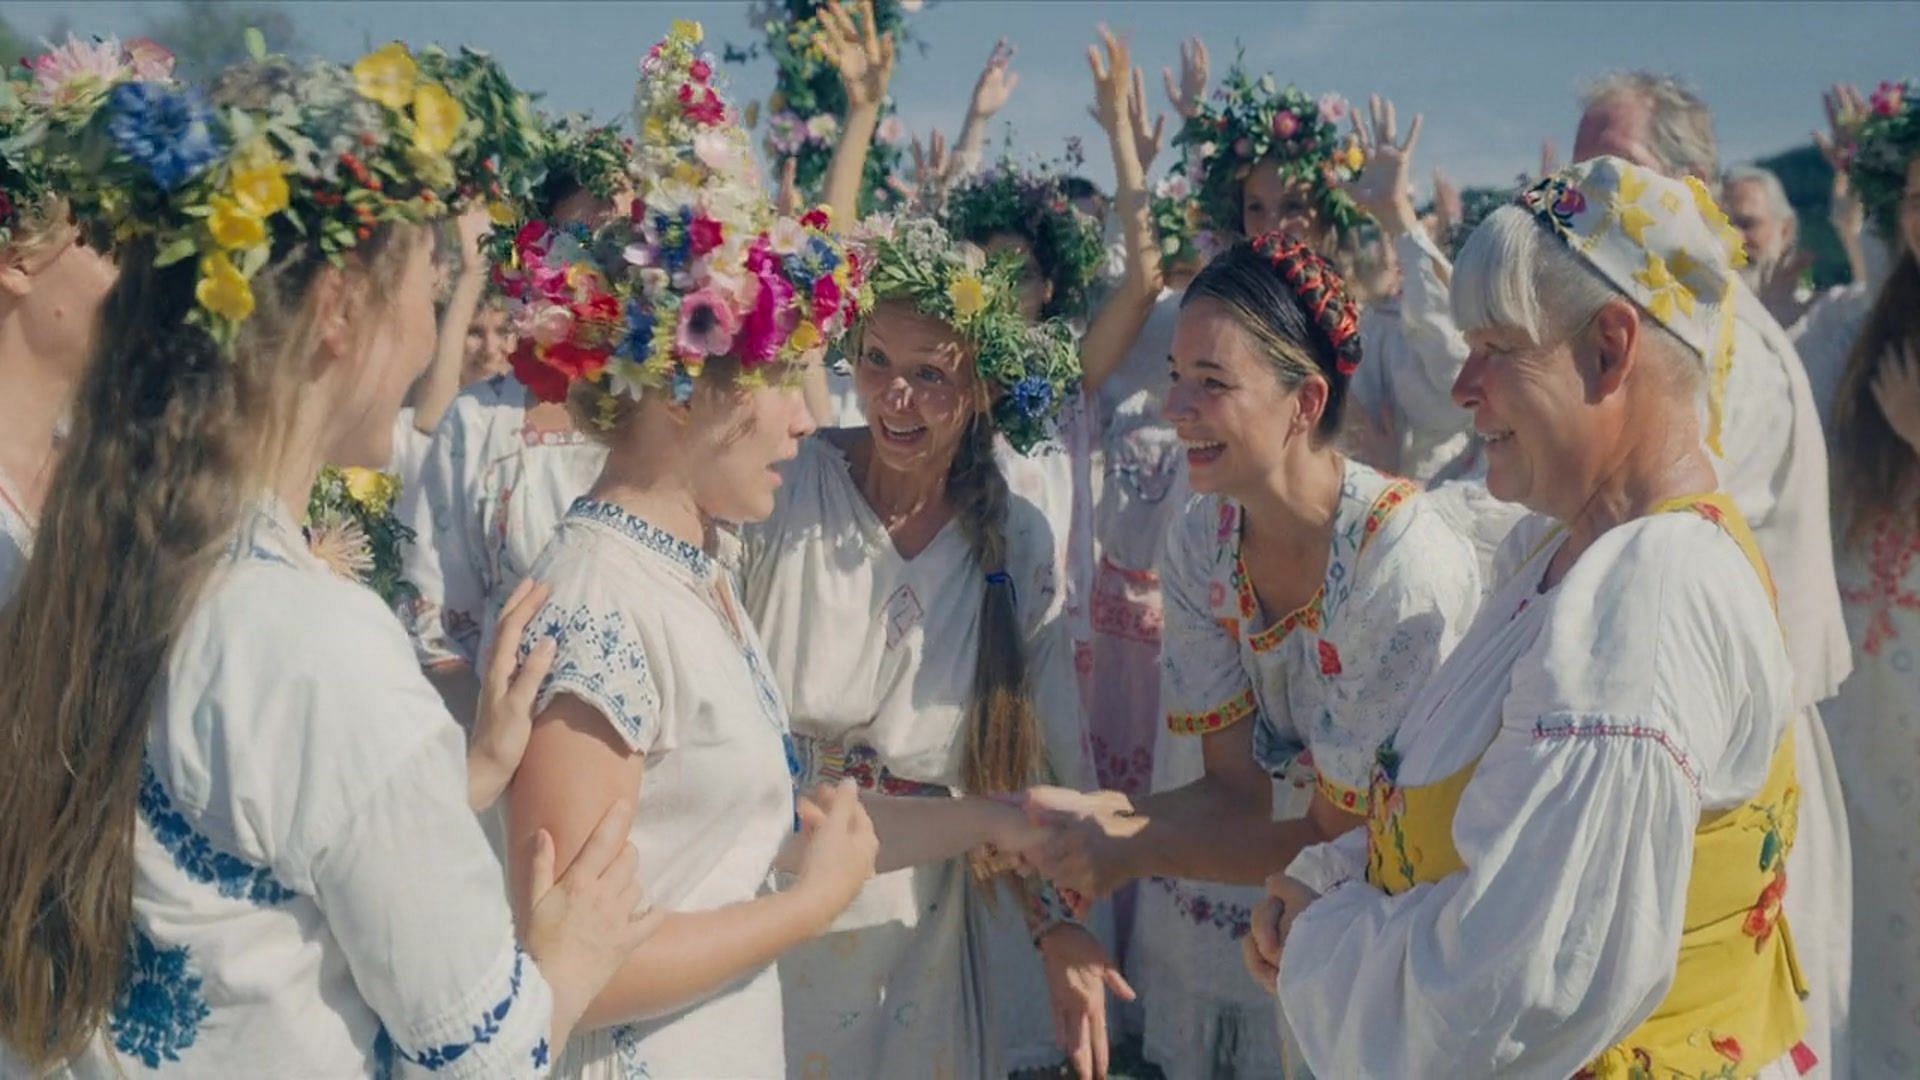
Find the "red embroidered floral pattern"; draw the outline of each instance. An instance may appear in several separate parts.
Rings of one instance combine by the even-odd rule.
[[[1896,611],[1920,612],[1920,586],[1912,581],[1915,558],[1920,556],[1920,529],[1898,527],[1888,519],[1875,528],[1867,552],[1868,581],[1859,585],[1842,584],[1841,597],[1845,603],[1870,609],[1862,651],[1871,656],[1879,656],[1885,647],[1900,637],[1893,616]]]
[[[1330,642],[1321,639],[1318,643],[1318,654],[1321,673],[1326,676],[1336,676],[1344,671],[1338,651]]]
[[[1177,734],[1204,734],[1225,729],[1242,720],[1254,712],[1257,704],[1254,691],[1249,687],[1217,707],[1202,713],[1169,714],[1167,718],[1168,729]]]
[[[1764,947],[1769,940],[1783,912],[1783,905],[1787,884],[1786,870],[1782,867],[1775,871],[1774,877],[1764,888],[1746,917],[1742,927],[1744,933],[1754,938],[1756,951]]]

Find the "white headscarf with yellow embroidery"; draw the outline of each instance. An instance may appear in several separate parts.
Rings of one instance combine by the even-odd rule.
[[[1740,235],[1698,178],[1672,179],[1608,155],[1565,167],[1524,191],[1516,200],[1621,292],[1631,298],[1704,360],[1709,374],[1709,416],[1707,442],[1716,455],[1721,454],[1722,404],[1733,355],[1736,271],[1747,263]]]

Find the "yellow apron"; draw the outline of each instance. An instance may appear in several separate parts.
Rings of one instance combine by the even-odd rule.
[[[1684,926],[1674,980],[1665,999],[1645,1022],[1576,1075],[1579,1079],[1745,1078],[1790,1052],[1803,1073],[1814,1063],[1801,1041],[1807,1024],[1800,1000],[1806,992],[1782,906],[1786,886],[1785,861],[1795,835],[1799,793],[1790,731],[1779,743],[1763,789],[1743,805],[1703,819],[1695,833],[1693,869],[1688,885]],[[1466,869],[1452,843],[1452,824],[1459,802],[1479,759],[1437,783],[1415,787],[1395,786],[1383,767],[1376,770],[1369,814],[1369,882],[1391,895]],[[1654,512],[1693,512],[1715,522],[1739,543],[1773,596],[1772,580],[1743,519],[1724,496],[1710,495],[1665,502]]]

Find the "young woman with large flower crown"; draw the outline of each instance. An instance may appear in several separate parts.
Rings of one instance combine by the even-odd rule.
[[[545,653],[515,682],[508,664],[490,687],[471,748],[421,677],[394,622],[374,594],[338,579],[307,553],[296,521],[322,463],[381,463],[401,396],[418,373],[433,332],[427,219],[484,185],[500,131],[527,103],[482,56],[411,53],[395,43],[346,68],[260,60],[229,71],[212,93],[146,80],[91,87],[67,103],[85,118],[42,128],[38,152],[62,167],[62,193],[116,235],[120,263],[29,564],[0,620],[0,716],[9,753],[0,759],[0,874],[0,1070],[113,1076],[130,1064],[181,1076],[249,1075],[289,1064],[323,1075],[544,1073],[551,1043],[566,1037],[595,993],[655,922],[635,915],[640,893],[618,803],[556,887],[551,839],[534,841],[533,891],[519,939],[473,810],[503,789],[528,734],[528,706]],[[533,605],[519,603],[507,625],[524,625]]]
[[[791,888],[769,894],[769,876],[797,821],[787,712],[754,628],[734,589],[731,524],[761,519],[772,509],[780,464],[814,428],[798,386],[801,374],[861,311],[859,281],[838,277],[830,304],[815,280],[845,260],[819,219],[776,221],[753,172],[746,133],[721,95],[697,24],[681,23],[647,55],[636,100],[636,196],[631,214],[598,229],[533,222],[519,231],[504,279],[524,340],[515,370],[544,401],[562,398],[607,451],[599,476],[571,507],[530,574],[553,591],[521,647],[556,641],[554,670],[538,695],[540,715],[510,798],[511,842],[517,850],[538,830],[551,831],[563,856],[588,838],[602,802],[637,796],[632,837],[646,864],[663,924],[594,1002],[558,1069],[565,1076],[779,1076],[782,990],[770,963],[789,948],[824,931],[873,872],[874,829],[850,785],[799,806],[804,835]]]
[[[1912,716],[1920,689],[1920,510],[1920,82],[1886,82],[1877,89],[1853,150],[1850,175],[1875,224],[1899,254],[1858,332],[1839,385],[1833,441],[1838,580],[1853,647],[1853,674],[1823,709],[1846,804],[1852,842],[1854,917],[1850,1027],[1853,1061],[1859,1075],[1904,1075],[1920,1064],[1920,1018],[1906,994],[1920,965],[1920,894],[1912,877],[1920,852],[1913,827],[1920,808],[1913,791],[1920,758]]]

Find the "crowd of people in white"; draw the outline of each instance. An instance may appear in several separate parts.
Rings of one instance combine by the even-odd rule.
[[[385,46],[347,67],[260,55],[197,87],[152,42],[71,41],[23,62],[0,93],[0,1033],[0,1075],[758,1077],[1107,1076],[1117,1046],[1166,1076],[1914,1077],[1920,1057],[1920,83],[1833,88],[1819,136],[1849,281],[1822,290],[1781,180],[1720,161],[1709,106],[1673,77],[1617,73],[1569,104],[1573,164],[1546,161],[1497,204],[1469,208],[1443,176],[1416,202],[1420,118],[1212,65],[1197,39],[1166,78],[1172,145],[1124,39],[1102,29],[1087,58],[1116,185],[1104,193],[1063,166],[983,161],[984,130],[1015,98],[1014,50],[1002,42],[981,74],[951,153],[935,138],[874,215],[867,162],[899,62],[870,0],[825,2],[806,27],[847,97],[819,191],[768,181],[699,26],[682,23],[642,58],[632,120],[600,129],[541,116],[485,55]],[[369,518],[323,531],[308,500],[332,466]]]

